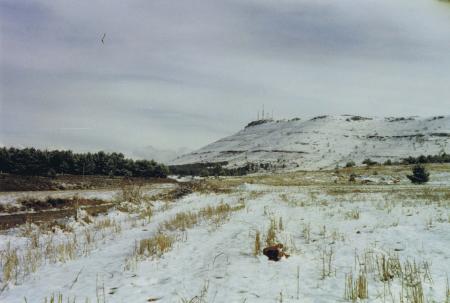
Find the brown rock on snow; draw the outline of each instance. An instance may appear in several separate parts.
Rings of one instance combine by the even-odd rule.
[[[283,256],[287,258],[289,257],[289,255],[283,251],[283,245],[281,244],[275,244],[277,245],[270,246],[263,249],[263,254],[267,256],[269,260],[275,261],[279,261]]]

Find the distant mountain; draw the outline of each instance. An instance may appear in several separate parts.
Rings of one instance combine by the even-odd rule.
[[[332,168],[337,165],[344,166],[349,160],[360,164],[366,157],[378,162],[383,162],[388,159],[394,161],[410,156],[437,154],[441,152],[450,153],[450,116],[440,116],[424,118],[414,117],[397,117],[381,118],[344,115],[342,116],[319,116],[305,121],[298,119],[276,121],[272,120],[264,120],[252,121],[242,130],[235,134],[212,143],[196,151],[186,154],[175,159],[170,164],[183,164],[228,161],[229,167],[242,166],[247,162],[260,163],[270,163],[279,168],[294,169],[309,169]]]
[[[166,149],[159,149],[150,145],[148,146],[142,147],[131,152],[131,157],[139,159],[155,160],[157,162],[167,164],[179,156],[186,153],[190,151],[188,148],[180,148],[176,150]]]

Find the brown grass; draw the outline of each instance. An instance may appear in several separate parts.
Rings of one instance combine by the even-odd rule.
[[[346,276],[345,287],[345,291],[344,298],[353,302],[355,302],[359,299],[367,299],[368,297],[368,281],[365,273],[360,273],[355,281],[353,278],[353,274],[351,273],[347,275]]]
[[[254,245],[253,255],[256,256],[260,255],[261,253],[261,245],[260,232],[258,231],[256,231]]]
[[[174,238],[165,234],[159,233],[154,236],[150,238],[140,240],[137,252],[138,256],[155,257],[161,257],[163,254],[171,249],[175,240]]]
[[[137,262],[144,257],[160,257],[172,247],[177,238],[169,233],[172,233],[176,231],[185,231],[199,224],[203,221],[208,221],[217,225],[222,223],[229,219],[229,213],[245,208],[245,204],[238,204],[234,206],[225,203],[221,203],[216,206],[208,206],[199,210],[198,212],[182,212],[178,213],[172,218],[160,224],[156,235],[150,238],[144,239],[137,243],[133,252],[126,260],[125,269],[129,270],[137,267]]]
[[[308,224],[304,224],[302,230],[302,236],[307,244],[309,244],[311,240],[311,228],[309,222]]]
[[[334,251],[332,246],[329,247],[329,250],[325,245],[322,249],[320,258],[321,260],[321,278],[322,280],[326,278],[326,277],[330,277],[335,272],[333,269],[333,264],[332,266],[334,255]]]
[[[349,211],[345,214],[345,218],[351,220],[358,220],[360,217],[360,213],[359,209],[354,209]]]
[[[161,224],[160,229],[169,230],[167,231],[179,230],[183,231],[192,227],[198,224],[199,218],[199,217],[198,213],[188,212],[180,212],[182,213],[177,213],[172,219],[168,220]]]
[[[1,263],[3,270],[3,278],[4,282],[7,282],[12,281],[17,282],[17,280],[19,273],[19,258],[16,249],[12,249],[10,243],[8,243],[6,250],[2,252],[1,257]]]
[[[216,206],[208,206],[199,210],[197,213],[189,212],[182,212],[177,214],[171,219],[164,222],[160,225],[160,230],[166,230],[170,231],[179,230],[183,231],[192,227],[198,224],[202,221],[207,220],[216,224],[220,224],[228,220],[231,212],[237,211],[245,208],[245,204],[238,204],[234,206],[230,206],[230,205],[223,202]]]
[[[269,226],[266,236],[266,241],[265,239],[266,245],[266,246],[270,246],[275,245],[277,241],[276,236],[277,227],[276,223],[274,219],[272,219]]]
[[[387,256],[383,254],[376,256],[376,261],[379,279],[384,282],[390,281],[391,280],[395,277],[401,277],[402,275],[402,268],[398,255],[393,255]]]

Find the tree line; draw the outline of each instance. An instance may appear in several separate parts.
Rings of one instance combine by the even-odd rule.
[[[401,159],[401,161],[393,161],[389,159],[383,163],[379,163],[368,158],[363,161],[362,164],[366,164],[367,166],[378,165],[404,165],[402,164],[408,165],[415,164],[438,163],[450,163],[450,154],[446,154],[444,151],[439,154],[435,155],[421,155],[417,157],[410,156],[406,158]],[[350,161],[346,163],[346,167],[352,167],[356,165],[354,161]]]
[[[410,157],[403,159],[403,163],[408,164],[415,164],[436,163],[450,163],[450,154],[445,154],[447,153],[443,152],[437,155],[426,155],[428,156],[421,155],[417,157]]]
[[[151,160],[134,160],[127,158],[121,153],[109,153],[101,151],[94,153],[75,153],[69,150],[41,150],[33,148],[10,148],[2,147],[0,150],[0,172],[22,175],[30,175],[54,177],[58,174],[87,175],[124,176],[143,177],[154,177],[161,178],[166,177],[169,173],[168,168],[164,165]]]

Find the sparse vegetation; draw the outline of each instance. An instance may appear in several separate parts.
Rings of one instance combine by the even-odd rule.
[[[366,165],[368,166],[371,166],[376,165],[379,163],[375,161],[374,161],[369,158],[366,159],[361,163]]]
[[[368,298],[368,281],[366,276],[365,273],[360,273],[355,281],[353,278],[353,274],[351,273],[350,273],[346,275],[345,291],[344,298],[353,302],[357,302],[358,298],[359,299],[363,300]]]
[[[317,116],[310,119],[310,121],[313,121],[327,118],[329,116],[325,115],[320,115],[322,116]]]
[[[271,246],[275,244],[276,244],[276,227],[277,229],[276,223],[274,219],[272,219],[269,226],[266,236],[266,238],[265,243],[266,241],[266,246]]]
[[[399,257],[394,255],[392,256],[386,256],[383,254],[378,256],[377,255],[376,262],[378,273],[379,279],[384,282],[385,282],[392,280],[395,276],[400,277],[402,273],[402,270],[400,262]]]
[[[348,161],[345,166],[346,167],[348,168],[353,167],[356,165],[354,161]]]
[[[351,117],[346,119],[347,122],[356,121],[362,121],[369,120],[373,120],[372,118],[359,116],[353,116]]]
[[[298,282],[289,289],[268,290],[268,295],[253,295],[246,290],[230,292],[241,301],[251,298],[289,301],[296,297],[310,299],[331,286],[337,289],[328,294],[333,301],[346,300],[354,303],[372,300],[389,303],[397,302],[410,303],[444,302],[449,291],[441,270],[436,271],[436,265],[424,259],[439,263],[444,260],[445,254],[409,243],[403,239],[405,229],[414,228],[420,240],[427,245],[450,222],[447,210],[450,191],[446,186],[396,186],[380,184],[376,186],[360,186],[359,182],[350,184],[345,180],[350,172],[358,173],[358,179],[373,175],[374,169],[355,167],[348,170],[290,173],[286,175],[250,176],[241,178],[213,179],[186,183],[187,193],[192,195],[184,199],[185,190],[174,191],[179,187],[167,187],[162,194],[149,199],[138,185],[118,194],[118,201],[127,196],[128,203],[137,206],[129,212],[113,210],[108,216],[95,217],[81,213],[71,224],[50,226],[29,224],[20,227],[20,236],[26,240],[25,246],[12,243],[9,250],[0,252],[1,283],[27,283],[25,278],[46,264],[71,262],[63,266],[70,269],[72,260],[80,257],[91,258],[93,250],[102,250],[102,255],[107,254],[108,244],[112,239],[125,240],[114,236],[125,230],[127,239],[135,231],[139,236],[126,240],[129,250],[124,253],[119,272],[126,268],[123,279],[136,274],[148,278],[141,268],[152,268],[152,275],[159,280],[165,272],[170,273],[180,267],[180,279],[192,276],[194,289],[177,287],[171,279],[161,285],[167,300],[189,302],[207,302],[225,291],[216,282],[209,285],[211,292],[204,296],[198,279],[221,279],[233,276],[241,266],[261,267],[262,272],[269,270]],[[297,255],[290,263],[265,266],[266,258],[253,258],[260,255],[266,245],[279,245]],[[378,178],[397,178],[405,175],[408,167],[377,166]],[[108,302],[123,298],[121,289],[116,291],[114,287],[97,297]],[[314,180],[313,186],[286,187],[285,184],[303,184],[301,178]],[[159,300],[163,296],[151,292],[145,299]],[[328,181],[337,175],[344,181],[338,185]],[[197,255],[203,259],[200,265],[190,261]],[[261,276],[262,285],[268,285],[270,277]],[[250,179],[256,186],[237,186],[241,182],[250,183]],[[359,254],[360,242],[368,246]],[[167,287],[173,287],[177,294],[166,292]],[[120,222],[116,217],[119,213],[126,220]],[[70,303],[76,299],[71,291]],[[244,210],[233,216],[233,211]],[[163,207],[165,203],[171,204],[167,209]],[[16,291],[7,287],[5,292]],[[57,293],[53,300],[60,300]],[[436,181],[443,177],[437,174]],[[320,285],[320,291],[314,287]]]
[[[389,166],[393,164],[393,163],[391,159],[386,160],[383,164],[384,165],[385,165]]]
[[[345,214],[345,216],[347,219],[358,220],[360,217],[360,213],[359,209],[353,209],[349,211]]]
[[[356,174],[352,173],[351,173],[349,177],[349,180],[348,181],[353,183],[354,182],[356,181]]]
[[[13,281],[17,281],[17,280],[19,273],[19,258],[17,254],[17,250],[12,248],[10,243],[8,243],[6,250],[2,252],[1,257],[1,263],[3,271],[3,280],[6,282]]]
[[[254,256],[257,256],[261,254],[261,245],[260,232],[258,231],[256,231],[255,236],[254,248],[253,253]]]
[[[152,257],[156,256],[158,257],[162,256],[166,252],[170,250],[174,242],[174,238],[165,234],[159,233],[154,236],[150,238],[140,240],[139,244],[137,248],[137,253],[139,256]]]
[[[328,247],[324,246],[322,249],[320,257],[321,263],[321,279],[325,279],[325,278],[329,277],[335,273],[333,266],[334,251],[332,246]]]
[[[225,162],[214,162],[198,163],[179,165],[175,165],[169,166],[170,172],[173,174],[183,176],[199,176],[203,177],[214,176],[242,176],[254,172],[256,172],[267,167],[271,166],[269,162],[266,166],[262,163],[253,163],[249,162],[244,165],[237,167],[231,168],[227,167],[228,162],[224,161]],[[234,153],[233,151],[229,151],[229,153]],[[242,152],[236,151],[237,154]]]

